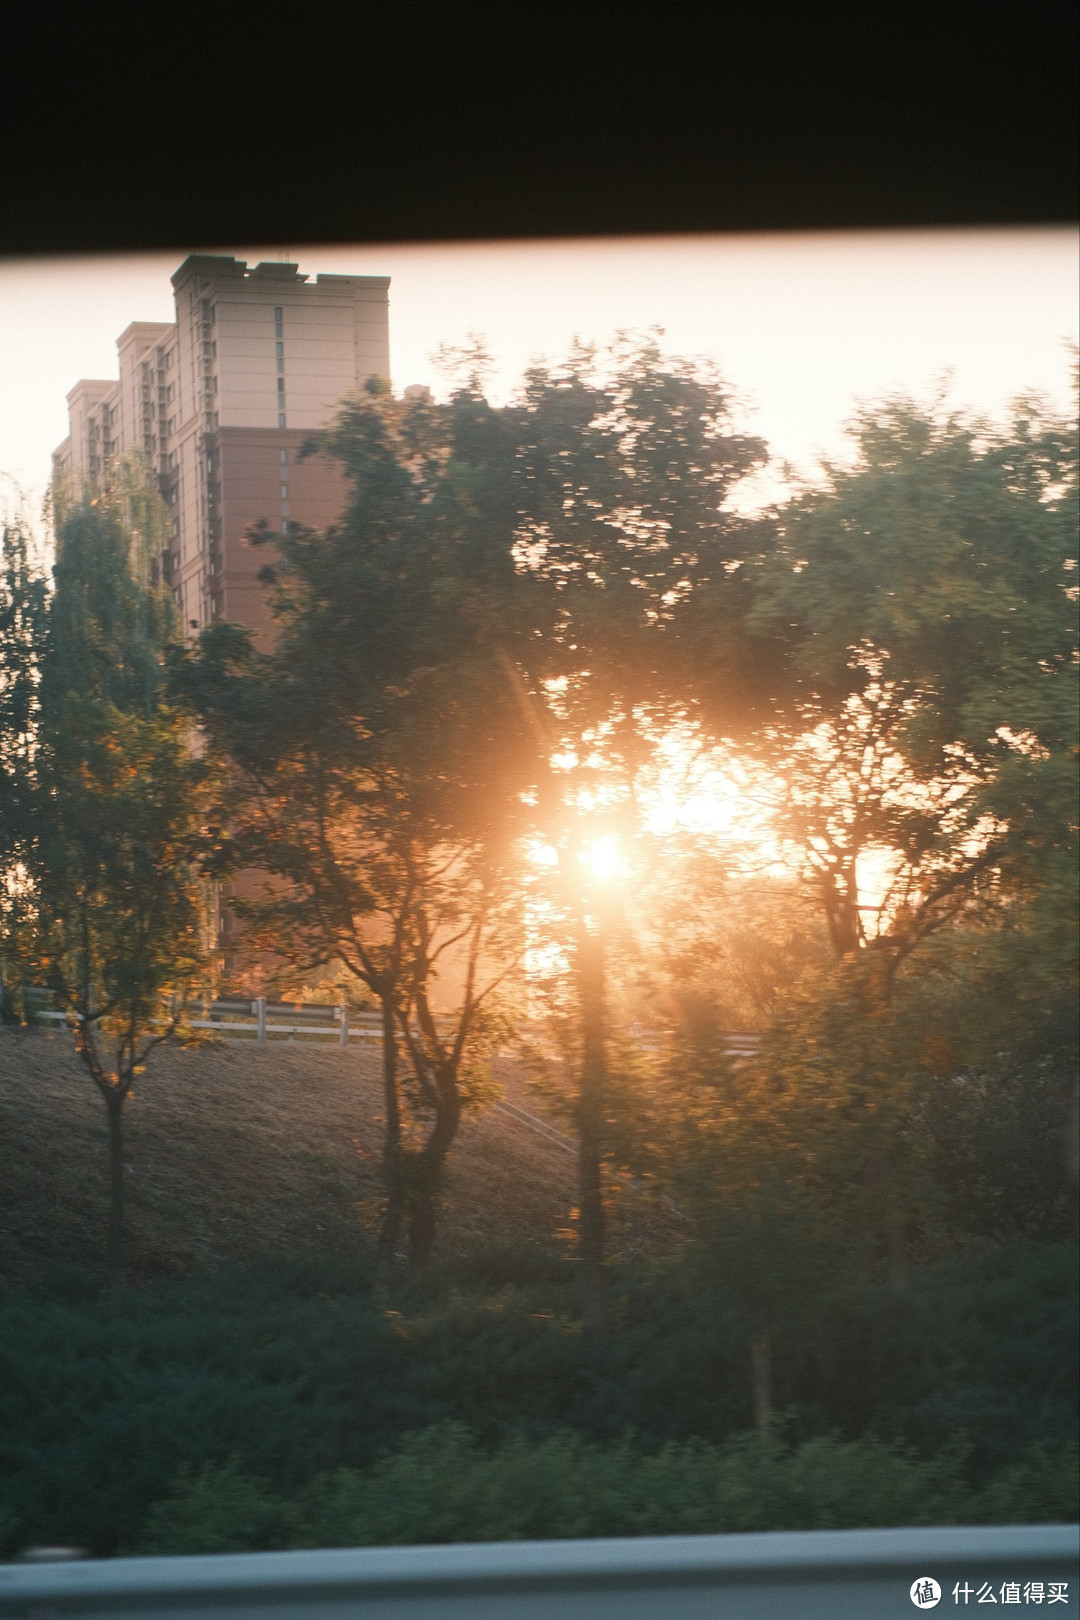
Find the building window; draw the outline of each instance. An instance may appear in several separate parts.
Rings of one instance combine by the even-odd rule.
[[[284,348],[283,342],[279,341],[276,344],[276,354],[279,360],[283,358]]]
[[[287,452],[284,448],[279,451],[279,460],[282,465],[285,465],[287,461]]]
[[[278,416],[278,424],[279,428],[285,428],[286,424],[286,417],[284,412],[280,412]]]
[[[280,489],[281,498],[284,503],[288,496],[288,485],[282,482]]]

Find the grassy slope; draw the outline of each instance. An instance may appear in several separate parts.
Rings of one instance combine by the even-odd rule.
[[[263,1048],[240,1042],[157,1052],[126,1111],[131,1271],[136,1279],[266,1252],[357,1252],[367,1246],[379,1187],[380,1105],[378,1055],[306,1043],[274,1042]],[[0,1279],[27,1281],[49,1262],[99,1265],[106,1219],[107,1171],[104,1108],[66,1035],[0,1027]],[[484,1239],[549,1238],[565,1225],[574,1199],[574,1161],[565,1151],[496,1110],[465,1120],[450,1160],[441,1250],[453,1255]],[[623,1245],[638,1252],[671,1242],[665,1223],[641,1211],[622,1223]],[[508,1098],[539,1113],[511,1062],[499,1065]]]

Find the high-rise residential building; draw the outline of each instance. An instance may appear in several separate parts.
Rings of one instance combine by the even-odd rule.
[[[300,459],[299,450],[312,431],[328,424],[341,400],[372,377],[389,377],[388,278],[321,274],[310,280],[294,263],[262,262],[252,267],[230,256],[189,255],[173,276],[175,324],[134,322],[118,338],[119,380],[82,380],[68,393],[69,436],[53,455],[55,486],[72,493],[107,482],[110,464],[141,451],[156,479],[172,519],[173,537],[157,564],[174,591],[189,634],[220,618],[240,622],[262,640],[270,622],[257,574],[265,559],[245,541],[246,531],[261,519],[280,532],[291,522],[322,529],[339,517],[346,492],[339,466],[318,455]]]

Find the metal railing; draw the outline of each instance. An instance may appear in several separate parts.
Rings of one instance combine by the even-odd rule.
[[[347,1006],[311,1003],[275,1003],[262,998],[221,998],[207,1005],[202,1018],[190,1019],[190,1028],[219,1033],[226,1039],[254,1039],[262,1044],[272,1037],[335,1036],[340,1044],[382,1042],[382,1015],[375,1012],[351,1012]],[[44,1004],[49,993],[28,986],[24,993],[29,1021],[68,1025],[70,1015]],[[738,1060],[753,1056],[758,1050],[760,1037],[753,1033],[729,1032],[721,1036],[727,1057]],[[637,1024],[630,1031],[646,1051],[659,1051],[660,1036]]]
[[[341,1045],[382,1039],[381,1015],[356,1013],[341,1005],[273,1003],[263,998],[248,999],[229,998],[214,1001],[205,1007],[203,1017],[190,1019],[190,1028],[218,1033],[228,1039],[253,1039],[262,1044],[272,1037],[314,1036],[335,1038]],[[70,1023],[69,1013],[44,1005],[41,992],[24,991],[27,1001],[27,1013],[30,1023],[45,1023],[66,1028]]]
[[[190,1020],[192,1028],[222,1033],[227,1038],[246,1038],[252,1036],[259,1042],[265,1042],[272,1036],[294,1037],[298,1035],[335,1037],[342,1046],[354,1041],[381,1040],[382,1028],[380,1014],[353,1013],[344,1005],[272,1003],[261,997],[251,1001],[228,999],[214,1001],[207,1009],[208,1017]]]
[[[1076,1615],[1080,1533],[1075,1525],[842,1531],[438,1546],[0,1565],[0,1616],[82,1617],[86,1620],[180,1620],[209,1615],[236,1620],[329,1620],[350,1615],[372,1620],[706,1620],[891,1620],[932,1607],[944,1616],[990,1600],[1031,1611],[1032,1603],[1049,1615]]]

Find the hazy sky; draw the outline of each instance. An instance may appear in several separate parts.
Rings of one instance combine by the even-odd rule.
[[[766,437],[775,453],[809,472],[819,452],[838,452],[843,424],[856,402],[903,390],[926,398],[946,370],[952,371],[951,401],[996,416],[1018,392],[1036,388],[1062,404],[1068,398],[1068,341],[1076,342],[1080,285],[1077,234],[1067,227],[1034,229],[668,237],[512,243],[401,245],[289,249],[287,245],[219,248],[247,259],[294,257],[302,270],[390,274],[391,360],[395,390],[415,381],[444,386],[431,357],[440,344],[459,346],[479,334],[495,359],[492,395],[507,398],[530,359],[561,357],[574,337],[603,344],[621,329],[663,328],[670,353],[711,357],[742,402],[741,425]],[[116,376],[115,339],[131,320],[172,320],[171,273],[184,254],[0,262],[0,467],[38,502],[48,481],[50,451],[67,435],[65,394],[79,378]]]

